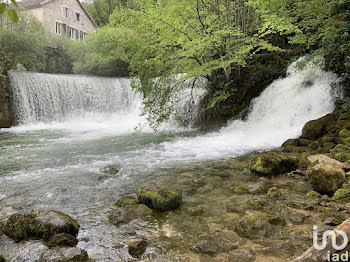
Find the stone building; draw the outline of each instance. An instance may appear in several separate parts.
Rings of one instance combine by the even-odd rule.
[[[65,35],[73,40],[83,40],[86,34],[96,30],[97,26],[79,0],[24,0],[18,3],[35,16],[38,20],[42,22],[45,28],[50,32],[56,34]]]

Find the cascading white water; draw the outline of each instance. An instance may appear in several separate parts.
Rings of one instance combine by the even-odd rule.
[[[289,66],[286,77],[276,80],[268,87],[263,92],[259,97],[252,101],[250,112],[246,120],[236,120],[229,123],[227,127],[223,128],[218,132],[192,138],[181,139],[174,142],[169,142],[163,143],[162,155],[167,155],[168,158],[189,159],[202,159],[233,156],[239,155],[256,150],[263,150],[281,146],[284,141],[290,138],[300,137],[303,125],[312,119],[316,119],[333,111],[336,98],[342,96],[339,85],[339,79],[335,74],[323,71],[319,66],[310,61],[302,70],[298,70],[296,66],[297,61]]]
[[[65,129],[81,131],[101,130],[101,134],[109,130],[111,134],[118,132],[131,132],[139,125],[143,126],[145,131],[150,131],[146,124],[145,118],[141,116],[142,95],[132,90],[131,85],[131,80],[128,78],[115,78],[75,75],[59,75],[14,71],[10,71],[9,74],[11,85],[13,109],[15,117],[16,130],[59,129]],[[190,100],[193,101],[193,97],[189,100],[191,93],[187,85],[179,98],[179,109],[177,113],[181,114],[185,119],[194,120],[197,114],[196,107],[186,112],[182,110],[183,106],[188,104]],[[175,128],[177,124],[173,121],[166,124],[166,128]],[[197,103],[201,92],[193,94]]]

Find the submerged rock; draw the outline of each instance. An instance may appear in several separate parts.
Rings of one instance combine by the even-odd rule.
[[[345,181],[345,172],[339,167],[334,165],[328,164],[318,164],[311,168],[311,172],[309,176],[309,179],[314,190],[322,194],[326,194],[331,195],[340,188]]]
[[[254,194],[263,194],[267,192],[268,188],[268,186],[266,182],[264,181],[259,181],[256,183],[248,185],[248,189],[249,193]]]
[[[76,237],[66,233],[58,233],[60,234],[56,234],[49,239],[46,245],[49,247],[54,247],[58,246],[65,247],[75,247],[78,243],[78,241]]]
[[[212,241],[207,240],[203,240],[199,242],[194,244],[192,247],[192,250],[197,253],[199,253],[211,255],[215,254],[219,252],[219,247],[218,249],[217,243],[215,243]]]
[[[69,247],[67,248],[56,248],[50,249],[44,252],[40,257],[40,262],[87,262],[90,260],[86,251],[75,247]]]
[[[119,198],[114,204],[119,207],[122,207],[130,205],[135,205],[139,204],[139,202],[136,196],[123,196]]]
[[[121,168],[120,167],[119,165],[113,164],[112,165],[108,165],[102,168],[100,171],[107,174],[113,174],[111,175],[117,174],[119,173]]]
[[[235,222],[235,230],[240,236],[251,239],[272,236],[273,234],[273,229],[271,225],[266,221],[262,219],[260,219],[256,216],[254,215],[250,215],[240,219]]]
[[[75,236],[78,234],[80,226],[77,221],[68,215],[56,210],[50,210],[48,211],[43,213],[35,218],[36,221],[41,222],[39,223],[45,227],[42,227],[43,232],[42,233],[42,238],[47,239],[58,233],[66,233]]]
[[[109,221],[113,224],[118,226],[119,225],[128,223],[136,219],[144,217],[151,214],[152,211],[146,206],[142,204],[137,204],[139,205],[131,205],[123,207],[118,208],[111,212],[110,216],[109,217]]]
[[[282,174],[282,173],[291,171],[295,170],[298,166],[298,160],[295,158],[286,155],[275,153],[266,153],[255,157],[251,160],[250,167],[251,171],[265,176],[272,175]]]
[[[232,251],[229,254],[229,261],[250,262],[255,261],[256,259],[256,252],[251,248],[239,248],[239,249]]]
[[[149,243],[145,240],[143,239],[141,240],[136,240],[129,244],[128,249],[128,253],[133,257],[137,258],[141,257],[142,254],[146,251],[148,244]]]
[[[175,209],[181,205],[182,201],[182,197],[181,193],[169,188],[162,186],[152,184],[140,187],[137,192],[137,195],[139,202],[147,206],[152,209],[160,211],[165,211]]]
[[[283,197],[283,196],[281,192],[278,188],[274,187],[273,187],[269,189],[267,193],[267,197],[270,199],[275,200],[284,198]]]
[[[248,192],[248,187],[250,187],[245,184],[240,182],[233,182],[232,184],[232,188],[234,192],[234,193],[239,194],[244,194]]]

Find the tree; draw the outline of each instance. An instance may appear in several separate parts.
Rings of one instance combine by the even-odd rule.
[[[191,79],[196,82],[199,77],[205,77],[208,81],[208,89],[215,95],[212,101],[212,105],[230,96],[235,88],[232,84],[233,76],[238,73],[241,67],[255,54],[264,50],[274,51],[279,49],[269,44],[265,39],[256,36],[257,26],[257,18],[254,14],[252,8],[242,0],[190,0],[182,1],[170,0],[166,1],[140,0],[135,0],[131,2],[132,9],[119,7],[110,17],[111,25],[134,31],[140,48],[134,53],[130,61],[130,69],[139,80],[134,82],[134,87],[145,95],[144,109],[154,127],[168,118],[172,111],[168,105],[176,104],[174,92],[181,91],[181,82]]]

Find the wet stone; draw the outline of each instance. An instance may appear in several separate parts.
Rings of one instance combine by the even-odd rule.
[[[148,242],[144,239],[140,240],[136,240],[129,244],[128,249],[129,254],[133,257],[137,258],[141,257],[144,252],[146,251],[148,244]]]

